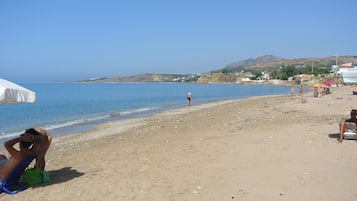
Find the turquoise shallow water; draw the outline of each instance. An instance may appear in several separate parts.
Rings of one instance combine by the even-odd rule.
[[[0,111],[2,115],[0,117],[0,141],[4,140],[19,134],[27,128],[34,127],[43,127],[48,130],[54,135],[63,135],[92,128],[97,124],[103,122],[144,116],[162,111],[186,106],[186,93],[192,92],[192,105],[200,104],[215,101],[245,98],[255,96],[286,94],[290,91],[289,86],[257,85],[192,84],[164,83],[43,83],[39,84],[21,84],[37,93],[37,102],[32,104],[0,105]]]

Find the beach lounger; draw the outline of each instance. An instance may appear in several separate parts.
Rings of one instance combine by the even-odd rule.
[[[346,122],[346,126],[347,126],[349,131],[345,132],[344,133],[344,139],[349,140],[347,139],[352,139],[357,140],[357,134],[354,132],[356,128],[356,124],[353,122]]]
[[[8,194],[15,194],[24,190],[25,190],[26,187],[25,186],[20,180],[22,174],[28,166],[36,157],[36,155],[32,155],[24,158],[10,173],[7,177],[7,178],[2,181],[0,188],[0,193],[4,192]]]

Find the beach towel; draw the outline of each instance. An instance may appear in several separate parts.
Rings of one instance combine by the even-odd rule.
[[[356,128],[356,124],[353,122],[345,122],[348,129],[348,131],[346,132],[344,132],[344,139],[357,139],[357,136],[355,132]]]

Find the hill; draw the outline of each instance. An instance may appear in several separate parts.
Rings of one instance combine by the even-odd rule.
[[[238,71],[242,68],[245,68],[251,66],[255,66],[260,64],[274,62],[278,61],[282,61],[285,59],[276,56],[270,55],[266,55],[264,56],[259,56],[249,59],[236,62],[234,62],[225,66],[224,69],[226,69],[229,71]]]
[[[227,65],[221,69],[213,70],[203,75],[177,74],[158,74],[148,73],[136,75],[128,76],[118,76],[99,78],[92,78],[88,80],[83,80],[79,82],[178,82],[201,83],[228,83],[236,82],[237,78],[236,73],[244,71],[260,70],[261,71],[272,71],[275,69],[286,66],[301,67],[307,67],[311,66],[329,69],[331,69],[332,65],[339,64],[347,63],[353,61],[353,56],[341,56],[337,58],[333,56],[329,57],[319,58],[310,58],[290,59],[286,59],[279,57],[271,55],[267,55],[263,56],[259,56],[249,59],[231,63]]]
[[[341,64],[350,62],[353,60],[353,56],[341,56],[337,58],[333,56],[321,58],[308,58],[290,59],[286,59],[278,57],[271,55],[264,56],[259,56],[254,58],[241,61],[232,63],[227,65],[222,69],[218,71],[234,72],[238,72],[247,69],[270,69],[278,68],[284,66],[304,67],[308,66],[321,67],[330,68],[337,63],[337,64]]]

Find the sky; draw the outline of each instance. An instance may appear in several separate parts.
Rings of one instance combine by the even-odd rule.
[[[271,55],[289,59],[334,56],[348,56],[357,55],[356,45],[357,41],[356,11],[357,1],[353,0],[206,0],[112,0],[32,0],[18,0],[16,1],[0,1],[0,77],[18,82],[37,82],[74,81],[98,77],[125,76],[146,73],[191,74],[203,73],[223,68],[228,64],[258,56]]]

